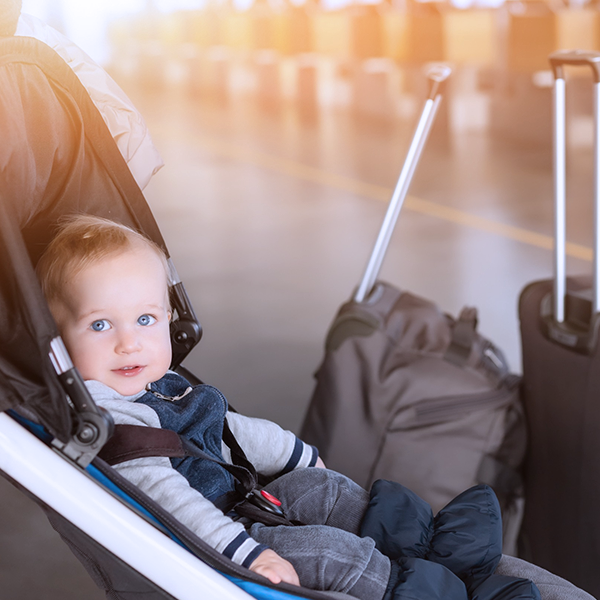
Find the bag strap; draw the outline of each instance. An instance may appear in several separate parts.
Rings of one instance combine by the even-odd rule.
[[[523,478],[521,473],[518,469],[514,468],[496,456],[486,454],[482,458],[478,467],[476,475],[476,479],[477,483],[489,485],[493,489],[497,496],[500,505],[503,512],[514,502],[515,498],[522,494],[523,486]]]
[[[451,338],[450,343],[443,357],[447,361],[461,368],[466,366],[477,338],[478,314],[476,308],[467,306],[462,309],[458,319],[454,323],[451,328]],[[487,376],[495,385],[499,386],[506,383],[509,375],[508,367],[504,354],[491,342],[484,338],[480,338],[482,346],[481,351],[481,358],[478,366],[482,368]]]
[[[444,359],[456,365],[461,367],[465,365],[470,355],[475,338],[478,321],[477,309],[474,307],[464,307],[461,311],[458,319],[452,328],[451,341],[444,355]]]

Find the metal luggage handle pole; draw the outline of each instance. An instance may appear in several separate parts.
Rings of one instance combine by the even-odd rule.
[[[554,52],[549,58],[555,79],[554,90],[554,186],[555,214],[554,283],[553,308],[555,321],[563,324],[565,320],[566,273],[566,122],[565,79],[563,66],[590,66],[594,76],[594,110],[595,120],[594,143],[594,169],[595,173],[594,192],[594,235],[593,258],[593,294],[592,315],[600,312],[600,155],[600,53],[575,50]]]
[[[364,274],[355,294],[353,300],[358,303],[362,302],[371,292],[378,275],[396,223],[433,122],[441,100],[441,88],[451,73],[450,67],[443,65],[436,65],[428,72],[427,76],[430,83],[430,91],[407,154],[406,159],[395,188],[373,251]]]

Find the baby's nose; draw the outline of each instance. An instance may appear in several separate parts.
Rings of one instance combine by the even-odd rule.
[[[120,333],[116,348],[116,353],[126,354],[130,354],[139,351],[141,348],[141,344],[138,336],[134,332],[130,331]]]

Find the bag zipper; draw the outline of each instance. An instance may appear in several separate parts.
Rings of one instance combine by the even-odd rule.
[[[483,408],[492,409],[500,409],[514,402],[515,396],[511,388],[504,388],[500,390],[493,390],[478,394],[474,394],[466,398],[462,395],[425,399],[411,407],[414,417],[402,427],[393,429],[406,429],[410,427],[435,424],[434,423],[450,421],[458,415]],[[399,414],[404,411],[398,411],[392,420]]]

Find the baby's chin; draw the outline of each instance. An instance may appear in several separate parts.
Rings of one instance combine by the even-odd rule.
[[[148,390],[151,383],[161,378],[165,374],[159,369],[144,366],[115,370],[106,377],[107,381],[103,382],[122,396],[133,396],[139,394]]]
[[[122,396],[134,396],[146,391],[148,383],[140,382],[142,383],[132,383],[128,385],[116,385],[113,383],[114,385],[106,384]]]

